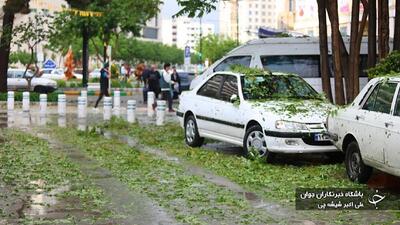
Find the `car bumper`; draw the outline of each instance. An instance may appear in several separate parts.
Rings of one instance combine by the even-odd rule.
[[[267,145],[270,152],[290,154],[291,153],[295,154],[300,153],[315,153],[336,152],[341,151],[336,148],[331,141],[314,141],[313,138],[315,133],[293,133],[275,132],[265,131]]]

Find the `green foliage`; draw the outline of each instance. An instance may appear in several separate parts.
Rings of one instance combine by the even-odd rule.
[[[82,149],[88,155],[96,160],[111,171],[113,176],[117,177],[129,187],[133,191],[146,195],[154,200],[163,207],[169,210],[178,222],[185,224],[252,224],[275,223],[260,210],[255,209],[246,202],[242,197],[231,191],[225,188],[206,181],[202,177],[188,173],[186,168],[181,164],[175,163],[142,151],[140,149],[121,143],[117,138],[107,139],[93,132],[79,132],[74,129],[66,128],[55,128],[50,129],[52,137],[65,143],[74,146],[78,149]],[[120,129],[129,128],[129,125],[115,118],[112,119],[118,124],[121,124]],[[146,136],[151,134],[147,133]]]
[[[31,54],[27,52],[23,51],[17,51],[15,52],[11,52],[10,57],[10,63],[14,64],[19,62],[24,65],[28,65],[30,62],[31,58]]]
[[[56,81],[57,83],[57,87],[59,88],[63,88],[67,87],[66,81],[62,79]]]
[[[180,16],[187,15],[190,17],[201,17],[205,14],[207,14],[216,9],[216,5],[218,2],[218,0],[177,0],[177,3],[183,8],[174,16]]]
[[[195,48],[197,52],[202,52],[202,56],[203,62],[205,59],[209,59],[210,63],[212,63],[223,57],[224,55],[236,47],[237,47],[237,42],[234,40],[229,38],[225,38],[221,36],[215,35],[209,35],[204,37],[201,39],[202,45],[200,50],[200,42],[198,42]]]
[[[114,64],[112,64],[111,67],[110,71],[111,73],[111,78],[114,79],[118,79],[120,75],[120,69],[118,65]]]
[[[183,50],[177,48],[177,47],[165,45],[160,43],[138,40],[134,38],[120,37],[119,40],[119,51],[117,51],[113,58],[117,60],[121,60],[133,64],[135,64],[143,61],[159,63],[164,63],[168,62],[174,64],[183,64],[183,60],[184,54]]]
[[[58,98],[58,93],[54,92],[52,93],[47,94],[47,101],[50,102],[57,102]],[[35,92],[30,92],[30,101],[33,102],[39,102],[40,100],[40,94]],[[16,102],[22,102],[23,96],[23,92],[14,92],[15,97],[14,98]],[[7,101],[7,93],[0,93],[0,101]]]
[[[368,76],[371,80],[373,78],[386,76],[399,75],[400,71],[400,51],[393,51],[391,54],[384,59],[379,62],[375,67],[368,70]]]
[[[257,160],[248,159],[240,156],[228,154],[224,154],[204,148],[191,148],[185,145],[184,141],[184,133],[178,124],[168,124],[162,127],[137,125],[121,124],[125,122],[112,121],[112,122],[103,126],[104,129],[133,137],[141,143],[153,147],[160,148],[168,154],[179,157],[181,159],[192,163],[198,166],[203,167],[221,176],[226,177],[234,182],[244,186],[250,191],[261,193],[262,197],[266,199],[272,199],[288,203],[293,204],[295,196],[295,189],[299,187],[317,188],[328,187],[362,187],[362,185],[356,184],[349,181],[345,174],[345,168],[340,164],[332,165],[324,164],[295,166],[287,165],[282,163],[270,164]]]

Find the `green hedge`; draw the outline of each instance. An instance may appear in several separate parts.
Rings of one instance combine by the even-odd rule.
[[[368,70],[368,77],[371,79],[377,77],[387,76],[394,75],[399,75],[400,73],[400,51],[393,51],[390,55],[379,62],[375,67]]]
[[[50,102],[57,102],[58,100],[58,94],[60,93],[54,92],[53,93],[47,94],[47,101]],[[40,94],[35,92],[31,92],[30,95],[30,101],[35,102],[39,102],[40,100]],[[22,92],[14,92],[15,96],[14,98],[17,102],[22,100],[23,95]],[[7,101],[8,95],[7,93],[0,93],[0,101]]]

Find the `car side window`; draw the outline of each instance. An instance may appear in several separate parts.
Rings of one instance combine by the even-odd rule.
[[[373,110],[376,98],[377,95],[381,84],[380,84],[376,85],[376,86],[373,91],[368,98],[362,109],[371,111],[372,110]]]
[[[225,75],[225,79],[221,90],[220,99],[224,101],[230,101],[231,96],[234,95],[238,95],[238,84],[236,76],[230,75]]]
[[[230,67],[234,65],[241,65],[246,67],[250,67],[251,60],[251,56],[233,56],[228,58],[227,58],[214,68],[214,72],[223,71],[230,71]]]
[[[397,96],[397,98],[395,108],[394,115],[396,116],[400,116],[400,91]]]
[[[216,75],[211,78],[201,87],[197,93],[199,95],[212,98],[218,98],[218,93],[220,89],[221,84],[223,79],[223,76],[221,75]]]
[[[374,90],[370,97],[367,101],[363,108],[364,109],[372,111],[384,113],[389,114],[393,100],[395,91],[397,87],[397,83],[381,83],[383,84],[377,86]],[[371,97],[375,98],[373,105],[371,107],[372,103],[370,101]]]
[[[12,71],[8,71],[7,74],[7,78],[14,78],[13,72]]]

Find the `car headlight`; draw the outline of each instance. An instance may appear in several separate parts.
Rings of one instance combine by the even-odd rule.
[[[275,124],[276,129],[281,130],[287,132],[295,132],[304,131],[308,131],[308,127],[304,123],[292,122],[288,121],[278,120]]]

